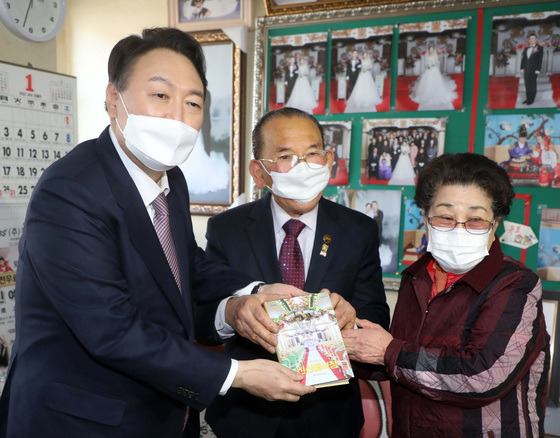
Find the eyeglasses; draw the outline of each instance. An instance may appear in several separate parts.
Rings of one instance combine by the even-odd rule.
[[[465,226],[466,231],[472,234],[485,234],[489,232],[494,225],[494,223],[480,218],[471,218],[464,222],[459,222],[452,218],[444,216],[434,216],[432,217],[428,217],[428,222],[432,228],[439,231],[446,232],[451,231],[456,228],[457,225],[462,224]]]
[[[300,157],[295,154],[287,154],[281,155],[274,160],[270,159],[260,159],[260,161],[266,161],[277,165],[277,171],[283,173],[288,172],[302,160],[312,169],[321,167],[327,164],[327,156],[330,151],[320,150],[311,151]]]

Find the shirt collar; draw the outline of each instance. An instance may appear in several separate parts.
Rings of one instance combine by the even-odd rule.
[[[275,198],[271,194],[271,205],[273,220],[274,229],[275,235],[281,230],[283,226],[288,220],[293,219],[287,212],[283,210],[281,206],[276,202]],[[311,211],[304,214],[298,217],[297,219],[304,223],[304,224],[314,232],[316,231],[317,218],[318,212],[318,203]]]
[[[115,148],[124,165],[138,190],[145,206],[150,205],[157,196],[163,191],[166,197],[170,190],[167,174],[165,171],[157,184],[129,158],[120,146],[111,126],[109,128],[109,133]]]

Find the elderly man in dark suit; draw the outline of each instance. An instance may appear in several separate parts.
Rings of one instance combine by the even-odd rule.
[[[207,81],[204,72],[204,57],[201,46],[194,38],[176,29],[158,28],[125,38],[114,47],[109,58],[109,83],[106,90],[106,103],[111,122],[99,138],[82,143],[44,172],[30,201],[20,245],[16,289],[16,334],[7,378],[0,403],[0,436],[12,438],[110,437],[170,438],[199,436],[198,413],[219,395],[238,387],[271,400],[296,400],[315,389],[300,384],[301,376],[272,361],[236,361],[194,345],[193,301],[211,301],[245,288],[252,290],[251,278],[207,258],[195,242],[189,210],[188,190],[183,174],[176,166],[187,159],[203,121],[203,104]],[[224,320],[237,328],[232,311],[241,304],[259,310],[265,297],[251,295],[228,300]],[[266,286],[262,288],[288,291],[288,285]]]
[[[289,233],[288,223],[296,221],[301,227],[296,242],[301,253],[303,290],[314,294],[325,288],[340,295],[353,305],[359,318],[368,315],[386,328],[389,322],[389,313],[384,291],[378,250],[379,244],[378,228],[375,221],[363,214],[324,199],[322,193],[328,182],[333,159],[332,154],[324,149],[322,127],[313,116],[296,109],[284,107],[269,113],[260,120],[253,132],[253,159],[250,163],[249,170],[258,188],[270,187],[271,192],[259,200],[233,209],[209,219],[207,233],[207,254],[257,280],[266,281],[284,281],[280,262],[283,244]],[[301,403],[293,404],[264,402],[239,391],[231,390],[208,408],[206,419],[218,437],[236,438],[309,437],[358,437],[364,421],[358,384],[353,378],[351,384],[321,389]],[[235,358],[275,358],[273,349],[266,350],[242,337],[234,336],[226,340],[225,353]],[[215,321],[217,302],[213,307],[207,308],[198,316],[206,320]],[[221,337],[217,335],[208,341],[220,341]]]
[[[526,99],[522,104],[532,105],[535,99],[537,90],[537,78],[542,68],[543,48],[538,43],[536,34],[533,33],[529,35],[529,46],[524,49],[521,64],[521,71],[523,71],[526,91]]]

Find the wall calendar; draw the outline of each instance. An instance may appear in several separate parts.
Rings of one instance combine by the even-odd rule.
[[[4,63],[0,64],[0,205],[27,203],[38,179],[47,166],[67,153],[76,143],[77,137],[76,102],[76,78],[72,77]]]
[[[15,337],[15,281],[19,257],[18,244],[23,231],[23,223],[28,202],[39,177],[49,165],[66,154],[77,143],[76,90],[76,78],[0,62],[0,393],[4,385],[9,358]]]

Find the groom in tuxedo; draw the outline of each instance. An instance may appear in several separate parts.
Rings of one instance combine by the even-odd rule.
[[[534,102],[537,90],[537,78],[542,68],[543,48],[538,43],[536,34],[533,33],[529,35],[529,46],[525,48],[521,63],[521,71],[523,71],[526,90],[526,100],[522,103],[530,106]]]
[[[284,78],[285,76],[285,82],[287,89],[285,99],[286,103],[288,101],[293,89],[298,76],[299,70],[298,66],[296,62],[296,58],[292,55],[289,62],[284,69],[285,73]]]
[[[350,59],[346,63],[346,70],[347,80],[349,81],[348,96],[350,96],[353,90],[358,77],[361,71],[361,61],[356,50],[354,50]]]
[[[280,184],[286,180],[276,179],[277,172],[287,175],[296,171],[278,167],[277,161],[280,156],[293,155],[292,166],[308,166],[303,160],[316,159],[319,153],[324,151],[323,129],[313,116],[295,108],[283,107],[267,114],[258,122],[253,132],[253,159],[250,163],[249,170],[258,188],[270,187],[271,191],[260,199],[215,216],[209,220],[207,231],[207,255],[216,259],[257,280],[270,281],[274,279],[282,281],[279,259],[284,240],[287,236],[286,223],[296,219],[302,227],[296,241],[302,255],[304,291],[316,293],[325,288],[337,294],[330,294],[334,301],[338,294],[351,303],[360,318],[372,318],[384,327],[388,326],[389,316],[382,279],[379,255],[379,230],[375,221],[363,214],[325,199],[321,196],[327,181],[323,181],[316,189],[316,195],[306,192],[307,199],[291,199],[286,192],[295,198],[312,183],[304,178],[294,178],[290,186]],[[292,406],[282,402],[265,402],[233,388],[208,408],[206,418],[218,438],[271,438],[288,436],[293,438],[358,437],[364,421],[358,382],[352,378],[349,384],[321,389]],[[233,336],[225,341],[225,353],[234,358],[276,358],[272,350],[267,351],[243,337]],[[197,316],[211,325],[214,320],[216,304]],[[327,150],[324,166],[332,170],[333,156]],[[219,338],[205,340],[220,342]]]

